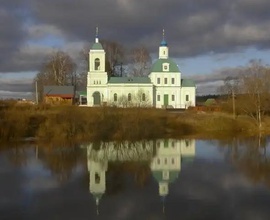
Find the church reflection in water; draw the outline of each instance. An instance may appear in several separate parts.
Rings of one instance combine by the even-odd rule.
[[[110,142],[92,143],[87,146],[87,159],[89,175],[89,187],[90,193],[94,196],[97,207],[97,215],[98,213],[98,206],[102,197],[106,191],[106,172],[107,172],[109,163],[116,162],[120,163],[129,162],[145,162],[149,164],[152,174],[159,186],[159,194],[163,202],[163,208],[164,206],[165,199],[169,192],[170,183],[172,183],[177,179],[180,172],[182,164],[188,162],[192,162],[195,155],[195,140],[191,139],[178,140],[174,139],[160,139],[160,140],[140,142]]]

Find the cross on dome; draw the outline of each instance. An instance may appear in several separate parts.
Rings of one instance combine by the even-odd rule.
[[[162,42],[161,40],[160,46],[167,46],[167,43],[165,39],[165,31],[163,27],[162,35],[163,37],[162,38]]]
[[[98,25],[96,28],[96,35],[95,42],[98,43],[99,42],[98,33]]]

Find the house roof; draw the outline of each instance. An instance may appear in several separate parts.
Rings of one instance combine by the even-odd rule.
[[[169,71],[167,72],[180,72],[178,67],[177,65],[172,59],[168,58],[169,59],[159,59],[154,63],[152,67],[151,72],[166,72],[164,71],[163,70],[163,63],[169,63]]]
[[[182,79],[181,82],[182,87],[195,87],[195,84],[193,80],[187,79]]]
[[[44,86],[44,95],[49,95],[47,96],[55,95],[59,95],[63,96],[70,95],[74,95],[74,86]]]
[[[129,84],[151,84],[151,81],[149,77],[111,77],[108,82],[108,83],[117,84],[119,83],[124,84],[122,83]]]

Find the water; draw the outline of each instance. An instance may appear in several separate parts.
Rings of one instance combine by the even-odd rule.
[[[145,219],[149,220],[170,219],[214,219],[257,220],[270,219],[270,155],[269,139],[250,138],[241,140],[237,139],[219,141],[215,140],[208,141],[198,140],[175,140],[171,139],[131,143],[125,142],[93,143],[69,147],[45,146],[30,146],[10,147],[0,151],[0,219],[45,219],[77,219],[81,220],[92,219]]]

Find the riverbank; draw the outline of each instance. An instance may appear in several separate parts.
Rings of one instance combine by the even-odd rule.
[[[28,105],[22,106],[11,105],[0,109],[0,142],[20,140],[31,137],[35,140],[46,141],[84,141],[107,140],[137,140],[141,139],[194,137],[205,138],[214,138],[238,136],[238,135],[245,136],[255,135],[258,131],[256,124],[249,116],[238,116],[235,120],[231,115],[223,113],[186,112],[176,113],[172,113],[162,109],[142,108],[124,108],[102,107],[92,108],[72,106],[61,106],[55,107],[42,105],[38,106],[34,106]],[[270,134],[270,120],[267,116],[264,120],[263,129],[265,134]]]

